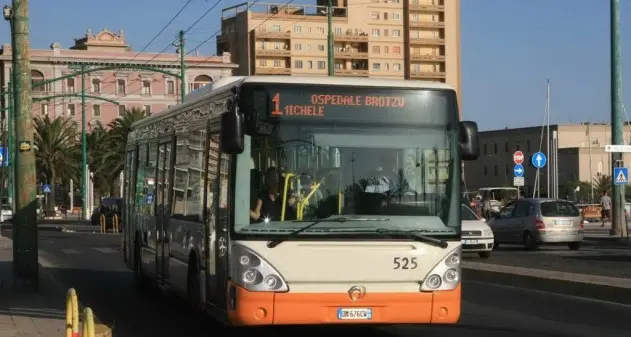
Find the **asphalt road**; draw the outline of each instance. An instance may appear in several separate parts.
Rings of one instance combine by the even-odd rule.
[[[535,334],[539,337],[566,336],[627,336],[631,328],[631,306],[627,306],[530,290],[464,280],[463,289],[463,313],[460,324],[453,326],[409,326],[369,328],[347,327],[328,327],[304,329],[257,329],[246,333],[262,336],[318,336],[334,334],[361,334],[366,337],[449,336],[530,336]],[[164,295],[140,295],[133,288],[133,274],[124,267],[119,251],[119,236],[40,231],[40,254],[52,267],[45,268],[66,288],[73,287],[78,291],[81,302],[92,307],[96,315],[105,323],[113,326],[115,337],[147,336],[163,337],[228,336],[227,332],[220,328],[209,319],[204,322],[193,320],[187,313],[186,306],[175,298]],[[4,231],[4,235],[10,236],[10,232]]]

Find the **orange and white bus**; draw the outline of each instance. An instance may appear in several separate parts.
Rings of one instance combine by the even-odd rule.
[[[461,161],[478,158],[477,124],[460,121],[455,90],[446,84],[415,81],[333,77],[252,76],[224,78],[189,94],[183,103],[134,124],[128,139],[125,174],[124,236],[121,249],[127,266],[134,270],[138,283],[143,287],[149,282],[186,297],[195,308],[236,326],[359,323],[457,323],[461,308]]]

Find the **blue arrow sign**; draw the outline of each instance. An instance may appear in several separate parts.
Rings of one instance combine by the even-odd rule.
[[[51,193],[51,186],[48,184],[44,184],[42,187],[43,193]]]
[[[545,154],[541,152],[537,152],[532,155],[531,160],[532,165],[536,168],[542,168],[546,165],[547,161],[547,158]]]
[[[8,152],[6,147],[0,147],[0,166],[7,166],[9,158],[8,157]]]
[[[615,169],[614,167],[614,172],[613,177],[615,186],[616,185],[625,185],[629,183],[629,175],[628,168],[624,167],[616,167]]]
[[[523,166],[521,165],[515,165],[513,170],[515,178],[516,177],[523,177],[525,171]]]

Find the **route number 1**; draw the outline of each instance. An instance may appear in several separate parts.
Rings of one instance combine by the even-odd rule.
[[[282,116],[283,114],[281,110],[280,109],[280,95],[281,94],[277,93],[273,95],[272,102],[274,106],[272,111],[271,114],[275,116]]]

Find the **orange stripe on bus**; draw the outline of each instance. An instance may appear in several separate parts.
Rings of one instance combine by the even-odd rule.
[[[442,324],[455,323],[459,320],[461,309],[461,285],[451,291],[443,291],[432,293],[367,293],[363,299],[352,301],[347,293],[283,293],[251,292],[232,282],[228,286],[236,288],[236,309],[227,311],[232,324],[241,326],[258,325],[330,324],[368,324],[385,323],[389,324],[398,323],[437,323]],[[372,308],[372,320],[337,320],[337,308]]]

